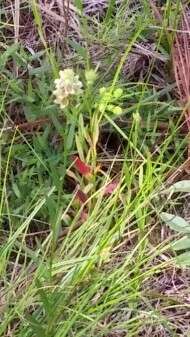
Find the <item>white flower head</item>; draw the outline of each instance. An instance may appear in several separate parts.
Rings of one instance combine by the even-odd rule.
[[[54,81],[56,89],[53,92],[56,98],[54,102],[57,104],[59,104],[61,109],[64,109],[69,103],[69,98],[74,95],[80,95],[82,92],[82,83],[79,79],[79,76],[74,73],[73,69],[69,68],[59,72],[59,78]]]

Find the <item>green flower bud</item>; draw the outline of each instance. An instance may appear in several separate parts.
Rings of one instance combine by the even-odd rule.
[[[122,96],[123,92],[124,91],[120,88],[117,88],[114,92],[113,94],[114,98],[118,99],[119,98]]]
[[[119,115],[122,113],[122,108],[118,106],[115,106],[113,110],[112,111],[114,114]]]
[[[97,77],[97,74],[95,70],[91,69],[89,71],[88,69],[85,73],[85,77],[88,85],[94,85],[92,84],[96,81]]]
[[[106,90],[106,88],[104,87],[100,88],[99,91],[100,95],[101,95],[105,94]]]

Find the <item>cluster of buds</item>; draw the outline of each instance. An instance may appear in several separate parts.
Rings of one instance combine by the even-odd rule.
[[[117,88],[113,91],[111,91],[109,87],[107,88],[103,87],[99,89],[100,97],[100,102],[98,106],[100,112],[104,113],[106,110],[116,115],[120,115],[122,112],[122,108],[117,104],[118,102],[118,100],[120,100],[123,94],[123,90],[121,88]]]
[[[54,81],[56,88],[53,92],[54,96],[56,97],[54,102],[59,105],[60,105],[61,110],[68,106],[71,97],[75,95],[76,96],[81,94],[82,92],[82,83],[79,79],[79,76],[75,74],[73,70],[69,68],[59,72],[59,78]]]

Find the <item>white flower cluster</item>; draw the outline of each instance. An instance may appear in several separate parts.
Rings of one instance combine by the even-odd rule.
[[[82,92],[82,83],[79,79],[79,76],[75,74],[73,70],[69,68],[59,72],[59,78],[54,81],[56,88],[53,92],[54,96],[56,97],[54,102],[59,105],[60,105],[61,110],[68,106],[69,102],[69,98],[74,95],[80,95]]]

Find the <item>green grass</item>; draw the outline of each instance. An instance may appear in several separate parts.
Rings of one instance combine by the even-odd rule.
[[[110,1],[104,20],[90,19],[91,28],[87,31],[88,23],[82,14],[80,21],[85,40],[84,46],[71,42],[73,49],[71,60],[77,60],[77,71],[83,82],[83,96],[62,113],[53,101],[54,80],[58,75],[58,70],[64,67],[64,60],[46,42],[42,18],[36,1],[32,1],[34,20],[43,48],[32,55],[22,45],[3,42],[0,60],[2,75],[0,90],[1,123],[0,142],[1,151],[0,196],[1,239],[0,254],[0,336],[31,337],[85,337],[139,336],[147,329],[162,331],[170,336],[178,336],[178,323],[166,312],[174,312],[183,307],[189,310],[187,302],[160,292],[156,279],[175,268],[175,260],[171,247],[172,235],[162,237],[163,225],[160,221],[159,212],[167,209],[169,202],[175,204],[175,200],[169,201],[163,193],[167,173],[182,163],[185,157],[186,141],[180,134],[181,110],[174,97],[173,90],[175,86],[171,79],[160,88],[149,83],[150,77],[154,70],[155,59],[150,62],[146,77],[138,81],[126,81],[122,69],[135,43],[156,36],[157,50],[170,57],[173,35],[167,31],[168,25],[176,29],[175,15],[180,9],[179,0],[175,6],[168,0],[163,10],[164,21],[162,26],[156,22],[146,1],[142,1],[141,12],[134,14],[126,20],[125,15],[128,2],[124,3],[113,17],[114,1]],[[84,69],[93,67],[89,50],[94,43],[107,48],[107,53],[98,61],[97,80],[92,86],[86,86]],[[118,117],[109,111],[110,100],[105,101],[103,109],[99,109],[101,101],[99,90],[107,86],[111,98],[116,88],[123,88],[122,98],[115,103],[123,108],[122,115]],[[39,130],[10,128],[17,115],[20,122],[27,121],[29,126],[37,119],[47,117],[48,121]],[[76,153],[93,169],[93,174],[87,179],[78,173],[71,158]],[[119,138],[121,147],[119,152],[114,143],[108,151],[105,144],[100,143],[100,139],[105,130]],[[76,202],[76,191],[72,187],[72,180],[87,196],[87,202]],[[115,192],[105,195],[105,186],[116,178],[117,182]],[[17,77],[11,67],[13,59],[21,75]],[[169,77],[171,65],[169,61],[165,66],[165,72]],[[164,121],[167,126],[165,131],[160,131],[158,125]]]
[[[72,196],[57,209],[53,210],[54,200],[55,187],[50,187],[45,197],[40,199],[38,193],[26,214],[26,219],[17,219],[16,214],[10,214],[10,205],[5,206],[9,222],[13,227],[17,221],[17,230],[13,229],[6,241],[1,245],[1,270],[4,283],[6,303],[4,310],[4,317],[1,327],[1,334],[5,333],[7,326],[13,321],[22,320],[16,332],[18,336],[65,336],[69,333],[78,336],[82,336],[86,333],[92,335],[104,336],[110,329],[127,329],[132,336],[135,325],[137,331],[141,328],[145,321],[139,318],[141,311],[139,307],[144,301],[143,284],[156,273],[170,266],[171,261],[153,263],[154,259],[166,250],[169,246],[164,242],[155,247],[151,246],[149,238],[156,225],[150,225],[150,220],[164,205],[160,205],[156,211],[154,203],[159,192],[157,184],[162,182],[162,177],[169,165],[152,161],[149,155],[141,154],[145,157],[138,162],[134,157],[139,155],[129,146],[123,159],[119,186],[114,194],[107,198],[103,198],[100,188],[90,196],[90,207],[87,220],[76,230],[60,240],[58,245],[53,241],[57,239],[56,233],[61,226],[61,219],[66,212],[66,208],[73,205]],[[48,225],[50,232],[42,242],[38,241],[31,248],[27,243],[27,233],[30,232],[30,227],[35,226],[35,219],[44,206],[53,212],[49,217],[53,219]],[[124,316],[132,312],[133,319],[123,322],[110,323],[104,327],[103,321],[112,313],[119,311],[121,307]],[[123,240],[127,242],[133,236],[135,245],[121,252],[115,248]],[[70,229],[79,221],[79,211],[71,218]],[[132,195],[133,189],[138,189],[138,194]],[[129,155],[129,151],[134,152],[132,160]],[[104,177],[100,183],[103,187],[105,183]],[[121,254],[120,261],[117,262],[117,256]],[[40,231],[43,224],[37,224]],[[11,269],[11,255],[14,262]],[[144,311],[149,310],[144,303]],[[158,323],[160,319],[158,315]]]

